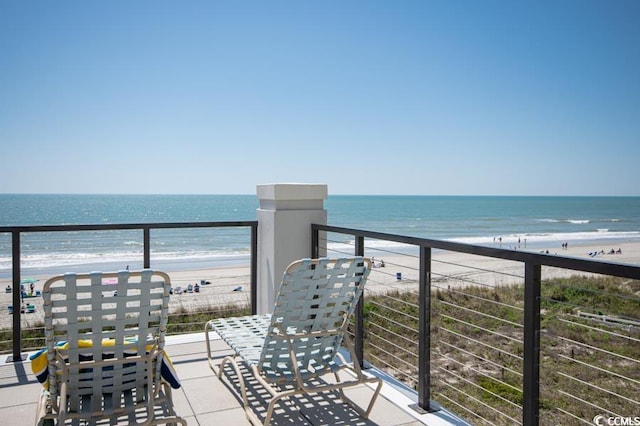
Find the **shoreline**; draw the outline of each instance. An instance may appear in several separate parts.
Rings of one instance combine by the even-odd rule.
[[[592,247],[607,252],[612,248],[616,249],[622,246],[640,244],[640,236],[610,237],[605,233],[599,238],[574,238],[570,235],[555,234],[550,240],[546,237],[539,239],[537,235],[524,233],[490,237],[447,238],[442,241],[473,245],[488,248],[497,248],[507,250],[525,250],[533,252],[540,252],[548,249],[551,252],[560,248],[561,244],[568,242],[570,247]],[[38,261],[22,258],[21,273],[23,277],[32,277],[50,276],[71,271],[111,271],[125,269],[137,270],[142,268],[142,252],[137,252],[120,259],[117,254],[105,254],[89,260],[83,253],[76,254],[70,253],[65,255],[58,264],[55,259],[58,255],[54,254],[54,259],[47,259],[46,255],[37,254]],[[216,269],[223,267],[241,266],[249,263],[250,253],[196,255],[184,252],[184,256],[168,257],[160,251],[152,256],[152,268],[169,272],[202,269]],[[380,240],[370,239],[367,245],[367,251],[402,255],[414,253],[413,246]],[[0,272],[0,280],[10,279],[12,274],[10,253],[2,257]],[[353,250],[353,240],[346,240],[342,242],[330,242],[328,246],[329,251],[348,252]],[[78,262],[74,262],[74,259],[85,259]],[[42,265],[33,265],[41,261]],[[434,253],[440,251],[434,248]]]
[[[226,305],[241,305],[250,303],[249,268],[248,262],[246,265],[221,265],[213,267],[176,270],[158,269],[169,273],[173,288],[181,287],[186,290],[187,285],[206,282],[211,284],[200,285],[200,292],[178,294],[174,292],[170,300],[170,313],[195,311]],[[432,287],[435,289],[453,285],[506,285],[520,281],[524,271],[520,262],[449,252],[438,252],[432,255]],[[371,272],[367,286],[367,292],[371,294],[382,294],[392,291],[405,291],[417,289],[418,277],[416,256],[407,256],[396,253],[382,253],[374,249],[368,249],[367,257],[375,256],[376,265],[383,259],[386,265],[384,268],[376,267]],[[601,241],[598,245],[569,244],[567,248],[557,247],[549,251],[548,255],[553,255],[635,265],[640,265],[640,243],[623,243],[612,246],[604,246]],[[21,315],[22,327],[31,327],[43,321],[42,297],[26,297],[24,303],[32,303],[35,307],[35,313],[26,313]],[[12,316],[8,314],[8,306],[12,304],[12,293],[1,292],[0,297],[0,328],[12,328]],[[572,275],[580,272],[553,268],[543,268],[543,279],[547,279]],[[38,281],[34,282],[34,291],[40,291],[48,278],[57,274],[43,274],[29,276]],[[0,286],[3,290],[8,286],[13,286],[10,278],[0,278]],[[519,250],[536,253],[545,252],[547,249],[522,248]],[[621,254],[607,254],[612,250],[617,251],[620,248]],[[25,284],[26,290],[29,291],[29,284]],[[398,281],[397,273],[403,277]]]

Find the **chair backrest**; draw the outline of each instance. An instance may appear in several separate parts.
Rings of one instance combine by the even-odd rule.
[[[312,372],[320,374],[327,369],[337,353],[342,342],[348,325],[348,318],[354,311],[361,296],[368,275],[371,269],[371,260],[361,257],[334,259],[302,259],[291,264],[285,272],[276,299],[270,324],[258,365],[268,376],[276,376],[285,380],[292,375],[293,369],[290,353],[293,349],[301,373]],[[288,340],[282,337],[286,334],[290,336]]]
[[[126,270],[112,273],[93,272],[88,274],[70,273],[53,277],[45,283],[43,291],[46,340],[50,383],[48,387],[53,397],[58,395],[60,383],[56,363],[56,352],[65,357],[71,369],[68,381],[69,394],[76,398],[86,395],[100,395],[110,393],[119,393],[124,389],[141,389],[148,384],[149,370],[158,381],[160,364],[140,367],[134,363],[127,363],[98,368],[76,367],[79,362],[88,360],[121,359],[135,355],[143,355],[152,347],[163,350],[168,316],[169,289],[171,285],[169,276],[163,272],[144,270],[135,272]]]

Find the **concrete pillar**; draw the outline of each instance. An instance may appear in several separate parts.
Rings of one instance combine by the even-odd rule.
[[[259,207],[257,211],[258,228],[257,303],[257,314],[271,313],[277,290],[286,267],[293,261],[306,257],[311,257],[311,224],[327,224],[327,213],[324,207],[324,201],[328,195],[327,184],[308,184],[280,183],[280,184],[257,185],[257,194],[259,201]]]

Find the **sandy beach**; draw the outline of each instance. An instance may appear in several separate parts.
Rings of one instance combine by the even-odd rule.
[[[169,273],[174,290],[180,287],[183,291],[181,295],[174,292],[170,300],[170,313],[206,309],[216,306],[235,304],[250,304],[249,271],[248,267],[232,267],[197,270],[175,271]],[[26,297],[23,303],[35,305],[35,313],[26,313],[21,316],[23,327],[35,326],[43,321],[42,297]],[[8,312],[8,306],[12,305],[12,294],[3,291],[0,295],[0,328],[10,328],[12,324],[12,317]],[[34,292],[41,291],[45,282],[51,276],[42,276],[28,276],[38,280],[34,285]],[[188,284],[200,284],[202,280],[210,284],[200,285],[200,291],[191,293],[186,292]],[[11,279],[1,279],[0,284],[2,290],[11,285]],[[29,291],[29,284],[25,284],[27,291]],[[241,286],[241,290],[234,290]]]
[[[250,303],[249,270],[248,266],[227,267],[169,272],[173,288],[181,287],[184,291],[189,284],[199,284],[203,281],[209,283],[200,286],[200,292],[176,294],[171,295],[170,312],[181,312],[199,309],[204,310],[217,306],[232,304],[246,304]],[[432,263],[432,285],[436,288],[445,288],[452,285],[504,285],[522,282],[523,268],[521,263],[484,257],[473,256],[450,252],[438,252],[433,254]],[[403,291],[411,291],[417,289],[418,275],[418,260],[414,257],[390,253],[383,256],[374,255],[376,266],[370,276],[367,285],[367,294],[381,294],[396,290]],[[549,254],[640,265],[640,243],[623,243],[608,247],[603,242],[597,245],[569,245],[566,249],[561,247],[549,248]],[[42,323],[42,297],[27,297],[23,302],[35,305],[35,313],[24,313],[21,318],[24,327],[34,327]],[[0,328],[11,328],[12,318],[7,309],[12,303],[12,293],[1,292],[0,297]],[[543,268],[543,279],[574,275],[574,271]],[[49,276],[33,276],[38,280],[34,285],[34,292],[40,290]],[[11,278],[0,279],[0,285],[3,289],[12,285]],[[616,251],[620,249],[622,253],[608,254],[612,250]],[[386,267],[378,266],[383,259]],[[402,279],[396,278],[399,272]]]
[[[523,283],[524,268],[522,263],[513,261],[464,254],[453,252],[433,252],[432,257],[432,288],[444,288],[457,285],[506,285]],[[367,286],[367,292],[377,294],[386,292],[390,289],[404,291],[414,283],[413,289],[417,288],[417,283],[419,276],[417,259],[404,256],[385,256],[375,260],[378,266],[383,259],[385,264],[384,268],[377,267],[370,276]],[[588,259],[607,262],[622,263],[640,265],[640,243],[622,243],[611,247],[600,244],[570,245],[565,248],[560,247],[541,250],[528,250],[521,247],[519,251],[546,252],[551,255]],[[570,270],[547,267],[542,267],[542,280],[587,273],[580,273]],[[397,271],[402,274],[402,279],[398,280],[396,276]],[[611,250],[615,251],[620,250],[618,254],[608,254]]]

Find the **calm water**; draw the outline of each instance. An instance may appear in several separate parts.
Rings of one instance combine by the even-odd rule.
[[[325,203],[329,224],[391,233],[488,245],[501,238],[504,245],[514,244],[519,239],[526,239],[530,248],[558,246],[562,242],[574,243],[601,241],[605,246],[640,241],[640,197],[532,197],[418,196],[332,196]],[[89,224],[159,222],[255,220],[258,203],[255,195],[0,195],[0,226],[18,225]],[[85,269],[98,269],[97,265],[110,264],[139,266],[142,240],[140,231],[49,233],[26,234],[22,236],[23,274],[35,273],[53,266],[83,265]],[[206,230],[152,230],[152,248],[154,262],[193,263],[220,260],[246,259],[248,244],[247,231],[230,229]],[[0,233],[0,276],[9,276],[11,265],[11,236]]]

